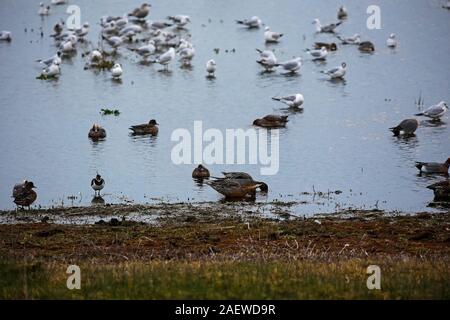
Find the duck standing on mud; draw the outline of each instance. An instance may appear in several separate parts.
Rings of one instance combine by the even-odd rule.
[[[13,192],[12,196],[14,199],[14,203],[18,206],[24,207],[28,207],[29,210],[31,205],[37,198],[37,193],[32,188],[36,188],[33,183],[33,182],[25,180],[23,183],[17,184],[13,187]]]
[[[255,199],[257,189],[263,192],[267,192],[268,188],[267,184],[263,182],[256,181],[248,174],[244,172],[223,172],[225,178],[219,178],[215,177],[215,180],[205,182],[218,192],[222,194],[229,199],[241,199],[249,197],[253,200]]]
[[[95,195],[96,197],[100,197],[100,191],[104,188],[105,184],[105,181],[98,172],[95,178],[91,180],[91,186],[94,191],[95,191]]]

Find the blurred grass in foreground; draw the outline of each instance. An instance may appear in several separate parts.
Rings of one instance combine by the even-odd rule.
[[[159,261],[122,263],[114,265],[99,265],[95,263],[81,263],[81,290],[68,290],[66,286],[67,275],[66,271],[67,265],[51,263],[6,262],[0,262],[0,299],[430,299],[450,299],[450,270],[446,261],[410,259],[406,260],[367,261],[359,259],[340,261],[334,263],[301,261],[282,262],[184,261],[163,262]],[[366,286],[367,275],[365,270],[369,264],[378,264],[381,269],[381,290],[368,290]]]

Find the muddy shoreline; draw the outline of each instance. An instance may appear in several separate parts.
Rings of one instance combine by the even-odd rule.
[[[385,256],[402,259],[406,257],[448,260],[450,252],[450,216],[448,212],[436,214],[425,212],[413,215],[386,213],[378,210],[358,211],[342,211],[335,214],[317,215],[311,218],[297,217],[289,214],[289,204],[276,205],[271,208],[237,204],[202,204],[142,205],[118,205],[95,207],[82,207],[14,212],[1,212],[1,217],[9,216],[16,222],[0,224],[0,255],[9,260],[29,258],[35,261],[99,261],[110,263],[129,261],[172,260],[202,260],[206,259],[225,260],[295,260],[300,259],[317,260],[358,258],[365,259]],[[276,215],[280,218],[267,218],[265,209]],[[90,218],[86,223],[71,223]],[[58,223],[62,218],[67,219],[66,223]],[[146,219],[135,219],[139,215]]]

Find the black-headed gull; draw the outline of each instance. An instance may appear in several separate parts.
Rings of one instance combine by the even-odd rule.
[[[346,19],[348,17],[348,13],[346,8],[345,6],[341,6],[338,11],[337,16],[338,19],[341,20]]]
[[[192,60],[195,54],[195,49],[192,47],[188,47],[179,51],[178,53],[180,57],[180,61],[181,61],[183,65],[187,66],[191,64],[191,60]]]
[[[209,78],[210,77],[214,77],[215,75],[216,68],[216,64],[215,60],[211,59],[212,60],[208,60],[206,64],[206,70]]]
[[[61,64],[61,51],[57,51],[57,53],[51,57],[47,59],[40,59],[35,61],[43,64],[47,66],[50,66],[54,61],[58,62],[58,64]]]
[[[81,28],[75,30],[76,37],[83,38],[88,34],[90,26],[88,22],[85,22],[82,26]]]
[[[95,49],[90,52],[89,59],[91,63],[97,62],[101,60],[102,60],[103,56],[101,52],[99,50]]]
[[[0,41],[11,41],[12,39],[12,35],[10,31],[1,31],[0,34]]]
[[[134,50],[135,52],[144,58],[146,58],[151,55],[155,53],[156,49],[154,40],[152,39],[150,39],[147,44],[140,47]]]
[[[116,63],[111,70],[111,74],[114,80],[120,78],[123,72],[123,70],[121,64],[117,63]]]
[[[266,25],[264,34],[265,42],[278,42],[279,40],[283,35],[283,33],[279,33],[277,32],[271,31],[271,29],[268,25],[267,27]]]
[[[343,78],[346,72],[346,68],[347,66],[345,62],[344,62],[339,66],[326,71],[322,71],[320,72],[329,75],[331,79]]]
[[[431,106],[423,112],[415,114],[417,116],[425,116],[430,118],[434,120],[440,120],[440,119],[447,111],[449,107],[448,106],[445,101],[442,101],[437,104],[432,106]]]
[[[50,7],[51,6],[44,6],[46,5],[42,2],[40,2],[40,7],[38,11],[38,14],[41,16],[45,16],[49,15]]]
[[[310,55],[312,58],[312,60],[324,60],[326,57],[328,53],[328,52],[325,47],[322,47],[318,50],[314,50],[306,49],[306,50]]]
[[[156,62],[164,66],[165,70],[168,70],[168,66],[175,58],[175,49],[171,47],[164,53],[158,57],[155,61]]]
[[[237,23],[240,24],[244,25],[249,28],[258,28],[261,26],[262,22],[260,18],[256,16],[250,17],[252,18],[241,20],[236,20]]]
[[[317,19],[314,19],[313,24],[315,24],[317,33],[318,32],[329,33],[334,33],[335,28],[341,24],[342,24],[342,21],[336,22],[338,23],[333,23],[326,25],[322,25],[319,19],[315,18]]]
[[[360,35],[356,33],[353,36],[345,38],[338,35],[339,36],[335,36],[341,41],[342,44],[347,44],[358,45],[361,43],[361,39]]]
[[[272,70],[272,68],[276,66],[277,62],[277,59],[273,51],[269,50],[265,50],[263,51],[259,49],[255,49],[260,53],[260,57],[256,62],[260,64],[267,70]]]
[[[59,76],[60,72],[60,63],[57,62],[59,61],[55,61],[42,71],[42,75],[48,77],[55,77]]]
[[[396,35],[393,33],[391,33],[389,37],[386,41],[386,45],[391,48],[395,48],[397,45]]]
[[[167,18],[175,23],[177,27],[181,29],[185,27],[185,25],[191,21],[190,18],[191,17],[187,15],[183,15],[179,14],[179,15],[172,16],[168,16]]]
[[[103,36],[101,37],[115,50],[123,43],[124,39],[124,37],[114,36],[108,38]]]
[[[299,108],[304,102],[304,98],[302,94],[298,93],[296,94],[295,94],[279,97],[272,97],[273,100],[279,101],[287,105],[291,108]]]
[[[302,65],[302,59],[301,57],[297,57],[290,60],[283,62],[278,63],[274,66],[279,66],[283,68],[283,70],[287,71],[289,73],[294,73],[298,71]]]

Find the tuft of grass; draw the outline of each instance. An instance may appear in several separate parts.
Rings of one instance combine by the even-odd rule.
[[[97,69],[104,70],[109,70],[115,65],[115,61],[111,60],[103,59],[91,64],[91,66]]]
[[[116,116],[120,115],[120,111],[117,109],[112,109],[102,108],[101,110],[101,114],[104,115],[112,115]]]

